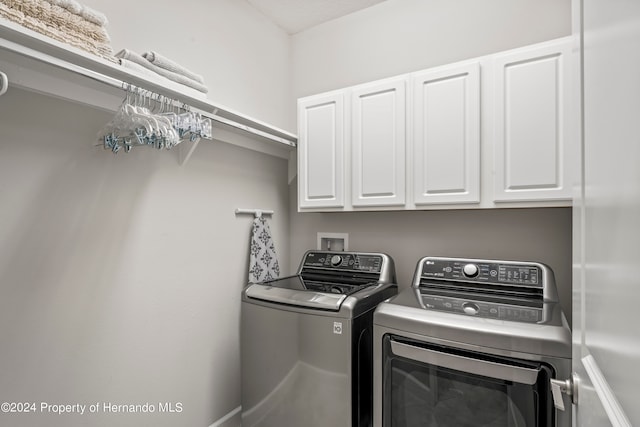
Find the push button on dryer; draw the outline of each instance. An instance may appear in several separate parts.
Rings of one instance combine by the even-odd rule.
[[[463,268],[463,274],[467,277],[472,278],[477,276],[479,271],[477,265],[473,264],[465,264]]]
[[[467,314],[471,315],[475,315],[479,312],[479,308],[476,304],[467,302],[462,305],[463,311]]]

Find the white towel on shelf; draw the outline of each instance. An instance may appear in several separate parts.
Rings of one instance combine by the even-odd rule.
[[[183,75],[204,85],[204,79],[202,76],[195,73],[189,70],[177,63],[161,55],[154,51],[150,51],[142,54],[142,58],[143,57],[153,64],[157,66],[172,72]]]
[[[140,65],[149,70],[161,76],[185,86],[192,88],[204,94],[208,93],[208,88],[200,83],[183,75],[172,72],[155,65],[137,53],[127,49],[123,49],[115,55],[117,58],[121,58]]]
[[[275,247],[271,234],[270,229],[264,217],[258,217],[254,219],[251,237],[250,248],[249,283],[258,283],[278,278],[280,273]]]
[[[124,67],[134,71],[154,81],[163,85],[167,88],[198,99],[206,99],[206,94],[189,87],[170,80],[135,62],[122,58],[118,58],[119,63]]]

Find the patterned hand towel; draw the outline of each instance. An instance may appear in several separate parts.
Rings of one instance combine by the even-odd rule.
[[[189,70],[177,63],[153,51],[149,51],[142,54],[143,57],[153,64],[157,66],[172,72],[183,75],[204,85],[204,81],[203,77]]]
[[[249,283],[258,283],[277,278],[279,277],[280,271],[274,244],[269,227],[264,217],[258,217],[254,219],[250,245]]]

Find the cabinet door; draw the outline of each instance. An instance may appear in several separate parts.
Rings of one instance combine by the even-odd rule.
[[[298,132],[299,136],[298,153],[298,192],[300,208],[321,207],[344,207],[344,103],[342,91],[327,94],[301,99],[298,103]]]
[[[570,61],[571,41],[563,40],[498,55],[494,58],[495,82],[495,100],[494,193],[494,201],[571,199],[569,145],[570,83],[569,78],[572,65]]]
[[[437,203],[478,203],[480,195],[480,66],[476,62],[428,70],[413,75],[414,114],[413,157],[413,195],[416,206]]]
[[[354,88],[351,93],[352,121],[351,159],[352,171],[352,206],[374,206],[405,205],[405,146],[406,142],[405,87],[405,79],[401,78]]]

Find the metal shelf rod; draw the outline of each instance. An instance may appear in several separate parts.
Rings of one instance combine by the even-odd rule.
[[[134,72],[100,58],[87,55],[77,50],[53,40],[48,39],[32,31],[20,27],[16,24],[0,20],[0,48],[46,63],[109,86],[121,89],[126,85],[132,85],[148,91],[174,99],[187,105],[196,111],[216,122],[289,147],[296,147],[297,139],[295,135],[215,104],[205,99],[198,99],[164,86],[160,83],[152,81]]]

